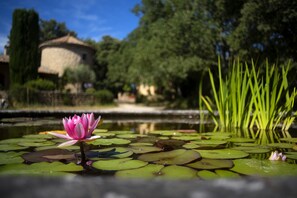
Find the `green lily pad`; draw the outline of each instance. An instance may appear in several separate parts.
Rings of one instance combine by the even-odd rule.
[[[122,158],[124,159],[119,159],[103,160],[97,161],[92,164],[93,167],[98,169],[105,170],[114,171],[119,170],[123,170],[139,168],[144,166],[148,164],[148,163],[143,161],[137,160],[132,160],[132,158]]]
[[[92,132],[95,133],[96,133],[97,136],[97,133],[107,133],[108,131],[108,129],[96,129]]]
[[[234,162],[234,166],[231,170],[238,173],[248,175],[272,176],[288,176],[297,175],[297,165],[295,164],[289,164],[285,162],[279,161],[262,160],[254,159],[239,159],[232,161]]]
[[[186,165],[192,168],[206,170],[218,169],[227,168],[232,168],[234,164],[233,164],[232,160],[226,160],[208,159],[202,159],[202,160]]]
[[[22,146],[10,144],[1,144],[0,147],[0,151],[13,151],[20,150],[24,150],[28,148],[30,147],[28,147]]]
[[[122,134],[132,134],[136,132],[131,131],[109,131],[117,135]]]
[[[216,179],[220,178],[220,176],[213,172],[208,170],[201,170],[203,171],[199,171],[198,170],[197,175],[199,178],[207,180],[212,179]]]
[[[253,143],[256,141],[254,139],[244,138],[234,138],[236,137],[228,139],[228,141],[235,143]]]
[[[140,168],[128,170],[117,171],[115,174],[116,177],[125,178],[133,178],[146,179],[150,179],[155,177],[159,175],[161,170],[164,166],[163,165],[149,164],[145,166]]]
[[[188,136],[180,136],[172,137],[172,139],[178,140],[189,141],[194,140],[198,140],[202,137],[198,136],[192,136],[186,135]]]
[[[15,164],[5,165],[0,167],[0,173],[3,174],[40,174],[44,174],[49,175],[54,173],[52,172],[76,172],[81,171],[83,170],[82,166],[72,163],[66,164],[59,162],[47,163],[49,162],[41,162],[39,163],[35,163],[30,165],[24,164]]]
[[[272,144],[268,144],[266,145],[270,147],[277,148],[288,149],[293,148],[294,144],[286,143],[270,143]]]
[[[158,178],[167,179],[172,179],[176,180],[176,179],[180,180],[185,179],[192,179],[197,178],[197,171],[194,170],[190,168],[181,166],[173,165],[169,166],[167,166],[162,169],[161,170],[158,175]]]
[[[39,142],[43,142],[47,141],[46,139],[36,138],[35,139],[29,138],[12,138],[10,139],[1,140],[0,143],[1,144],[15,144],[29,142],[35,142],[35,143]]]
[[[156,153],[144,154],[138,157],[138,159],[144,161],[149,162],[153,162],[157,164],[168,165],[181,165],[189,163],[193,161],[201,158],[200,154],[193,150],[191,150],[177,149],[179,150],[175,150],[166,152]]]
[[[5,153],[0,153],[0,165],[7,164],[14,164],[21,163],[25,160],[20,156],[25,153],[23,152],[9,152]]]
[[[32,152],[30,153],[26,153],[22,156],[26,161],[31,162],[42,162],[46,161],[49,162],[63,160],[74,160],[75,158],[75,153],[64,149],[60,149],[56,148],[57,149],[51,149],[39,151]]]
[[[135,146],[137,147],[132,147],[126,148],[129,150],[133,152],[133,153],[140,154],[148,153],[153,152],[157,152],[162,151],[162,149],[157,147],[149,146]]]
[[[163,130],[165,131],[159,130],[161,131],[152,131],[148,133],[157,135],[166,136],[181,136],[184,135],[180,132],[173,130],[172,131],[168,130]]]
[[[297,160],[297,152],[286,152],[286,154],[285,154],[288,159],[290,159]]]
[[[227,144],[227,141],[219,140],[202,140],[198,141],[192,141],[192,143],[199,145],[220,145]]]
[[[153,146],[153,143],[139,142],[135,142],[137,143],[131,143],[130,146]]]
[[[87,142],[88,144],[97,145],[107,146],[112,145],[123,145],[128,144],[132,141],[129,140],[117,138],[113,138],[109,139],[97,139],[93,141],[89,142]]]
[[[101,136],[99,137],[104,138],[108,137],[108,138],[116,136],[116,134],[108,132],[109,133],[105,132],[107,133],[96,133],[96,136]]]
[[[234,172],[226,170],[215,170],[215,173],[221,177],[224,178],[240,178],[240,175]]]
[[[120,154],[111,155],[110,157],[119,158],[126,158],[132,156],[130,155],[134,155],[132,154],[134,153],[127,148],[119,147],[115,147],[113,148],[109,148],[94,150],[92,151],[104,152],[108,151],[112,151],[114,149],[116,150],[114,151]]]
[[[47,142],[28,142],[18,143],[18,145],[28,147],[37,147],[48,146],[55,145],[55,143],[50,141],[45,141]]]
[[[24,135],[23,138],[36,139],[51,139],[54,137],[52,135],[48,134],[32,134],[28,135]]]
[[[266,153],[270,152],[270,150],[265,148],[251,147],[245,147],[241,146],[239,147],[233,147],[232,149],[244,151],[251,154],[255,154],[260,153],[258,154],[262,153]]]
[[[130,139],[134,139],[138,137],[145,137],[148,135],[136,134],[118,134],[117,137],[119,138]]]
[[[226,149],[208,150],[196,150],[196,149],[194,150],[200,153],[200,154],[203,158],[214,159],[233,159],[244,158],[248,156],[249,156],[249,154],[243,151],[231,149]]]
[[[253,143],[235,143],[233,144],[237,146],[248,147],[255,147],[259,146],[259,144]]]
[[[187,143],[182,146],[187,149],[193,149],[201,147],[196,144],[192,143]]]
[[[37,147],[36,146],[35,151],[39,151],[51,149],[56,149],[57,147],[57,145],[50,145],[52,146],[47,146]],[[72,146],[62,147],[64,148],[60,148],[58,149],[73,150],[79,150],[80,148],[79,146],[73,145]]]
[[[169,139],[165,140],[158,140],[155,144],[156,146],[165,150],[169,150],[178,149],[184,144],[185,144],[185,142],[181,140],[178,140]]]

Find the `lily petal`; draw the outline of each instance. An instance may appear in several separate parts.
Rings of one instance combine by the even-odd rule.
[[[71,141],[67,141],[57,146],[60,147],[65,147],[73,145],[79,141],[77,140],[69,140]]]
[[[85,139],[86,132],[82,124],[83,123],[78,123],[75,128],[75,136],[77,136],[73,139],[79,139],[77,140],[84,139]]]
[[[98,119],[95,120],[93,124],[90,128],[88,133],[89,133],[90,136],[92,133],[96,128],[99,122],[100,122],[101,116],[99,116]]]
[[[60,138],[67,139],[73,140],[72,139],[72,138],[67,135],[56,133],[52,132],[48,132],[48,134],[50,134]]]
[[[85,140],[82,140],[86,142],[92,141],[96,139],[101,138],[101,136],[92,136],[90,138],[86,138]]]

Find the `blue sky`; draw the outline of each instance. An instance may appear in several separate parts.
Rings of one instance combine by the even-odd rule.
[[[40,18],[45,20],[54,19],[59,22],[65,22],[68,29],[75,31],[78,35],[79,38],[90,38],[98,42],[104,35],[109,35],[115,38],[121,39],[125,38],[128,34],[138,26],[139,18],[131,12],[132,9],[136,4],[141,2],[141,0],[0,0],[0,52],[3,52],[3,48],[7,41],[7,37],[9,34],[11,28],[12,16],[14,9],[19,8],[33,9],[38,13]]]

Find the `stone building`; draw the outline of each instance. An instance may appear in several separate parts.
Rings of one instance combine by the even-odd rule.
[[[80,40],[70,35],[66,35],[66,36],[51,40],[45,42],[40,45],[41,55],[41,63],[38,72],[42,75],[52,75],[57,74],[60,78],[63,74],[64,70],[68,67],[73,68],[78,65],[81,64],[89,65],[93,65],[93,62],[95,51],[92,47]]]

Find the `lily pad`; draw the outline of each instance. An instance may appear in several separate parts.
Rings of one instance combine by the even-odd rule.
[[[215,173],[221,177],[224,178],[240,178],[240,175],[234,172],[226,170],[215,170]]]
[[[234,143],[235,146],[249,147],[255,147],[259,146],[259,144],[253,143]]]
[[[158,153],[144,154],[138,157],[138,159],[144,161],[149,162],[153,162],[157,164],[168,165],[181,165],[189,163],[193,161],[201,158],[200,154],[197,152],[193,150],[189,150],[180,149],[176,150],[165,152]]]
[[[285,154],[288,159],[290,159],[297,160],[297,152],[286,152],[286,154]]]
[[[182,146],[187,149],[193,149],[201,147],[196,144],[192,143],[187,143]]]
[[[145,166],[140,168],[128,170],[117,171],[115,174],[116,177],[125,178],[133,178],[146,179],[150,179],[155,177],[162,173],[160,173],[160,170],[164,167],[163,165],[149,164]]]
[[[115,171],[116,170],[123,170],[139,168],[144,166],[148,164],[148,163],[143,161],[137,160],[132,160],[132,158],[124,158],[122,159],[103,160],[102,160],[94,162],[92,165],[95,168],[103,170]]]
[[[167,179],[176,179],[180,180],[185,179],[192,179],[197,178],[197,171],[194,170],[190,168],[181,166],[173,165],[169,166],[167,166],[162,169],[161,170],[158,175],[158,178]]]
[[[196,150],[195,148],[196,151],[200,153],[200,154],[203,158],[214,159],[233,159],[244,158],[248,156],[249,156],[249,154],[243,151],[231,149],[226,149],[208,150]]]
[[[285,162],[279,161],[262,160],[254,159],[239,159],[232,161],[234,162],[234,166],[231,170],[238,173],[248,175],[272,176],[288,176],[297,175],[297,165],[295,164],[289,164]]]
[[[153,134],[164,136],[181,136],[184,135],[180,132],[173,130],[172,131],[168,130],[163,130],[165,131],[159,130],[161,131],[152,131],[148,133]]]
[[[136,134],[120,134],[116,136],[119,138],[130,139],[134,139],[138,137],[145,137],[148,135]]]
[[[105,132],[107,133],[97,133],[94,135],[99,136],[102,138],[104,138],[108,137],[108,138],[116,136],[116,134],[108,132],[109,133]]]
[[[23,138],[36,139],[51,139],[54,137],[52,135],[48,134],[32,134],[28,135],[24,135]]]
[[[24,164],[15,164],[5,165],[0,167],[0,173],[3,174],[51,174],[54,172],[74,172],[81,171],[83,170],[82,166],[77,165],[73,163],[66,164],[59,162],[47,163],[49,162],[41,162],[39,163],[35,163],[30,165]]]
[[[112,148],[108,148],[96,150],[93,151],[104,152],[106,152],[114,150],[115,154],[110,155],[109,157],[114,158],[126,158],[131,156],[132,154],[133,156],[133,152],[127,149],[128,148],[119,147],[116,147]]]
[[[128,144],[132,141],[129,140],[117,138],[113,138],[109,139],[97,139],[93,141],[89,142],[87,142],[88,144],[97,145],[107,146],[110,145],[123,145]]]
[[[27,153],[22,156],[26,161],[33,162],[42,162],[46,161],[49,162],[61,160],[71,160],[75,159],[75,153],[64,149],[60,149],[56,148],[57,149],[51,149],[39,151],[31,152],[32,153]]]
[[[107,133],[108,131],[108,129],[96,129],[92,132],[95,133],[97,134],[98,133]]]
[[[55,145],[55,143],[50,141],[45,141],[47,142],[26,142],[18,143],[18,145],[28,147],[37,147],[48,146]]]
[[[168,139],[166,140],[159,140],[154,144],[158,147],[163,149],[164,150],[168,150],[179,149],[184,143],[185,145],[185,142],[181,140],[178,140]]]
[[[0,143],[1,144],[15,144],[29,142],[35,142],[35,143],[39,142],[43,142],[47,141],[46,139],[34,138],[36,139],[28,138],[12,138],[10,139],[1,140]]]
[[[232,149],[244,151],[251,154],[255,154],[260,153],[258,154],[262,153],[266,153],[270,152],[270,150],[265,148],[251,147],[245,147],[241,146],[239,147],[233,147]]]
[[[228,139],[228,141],[235,143],[253,143],[256,141],[254,139],[244,138],[234,138],[236,137]]]
[[[267,146],[275,148],[288,149],[293,148],[294,144],[286,143],[270,143],[272,144],[267,144]]]
[[[57,145],[50,145],[52,146],[47,146],[37,147],[36,146],[35,151],[37,151],[52,149],[56,149],[57,147]],[[60,148],[58,149],[73,150],[79,150],[80,148],[79,146],[73,145],[72,146],[62,147],[64,148]]]
[[[213,172],[208,170],[201,170],[203,171],[198,171],[197,173],[198,177],[206,180],[212,179],[216,179],[220,178],[220,176]]]
[[[192,143],[199,145],[220,145],[227,144],[227,141],[219,140],[202,140],[198,141],[192,141]]]
[[[232,160],[225,160],[207,159],[202,159],[202,160],[186,165],[192,168],[206,170],[218,169],[227,168],[232,168],[234,164],[233,164]]]
[[[0,144],[0,151],[13,151],[20,150],[24,150],[26,149],[30,147],[28,147],[22,146],[10,144]]]
[[[135,143],[131,143],[130,146],[153,146],[153,143],[137,142]]]
[[[162,151],[162,149],[157,147],[149,146],[137,146],[135,147],[136,146],[127,148],[129,150],[133,152],[133,153],[140,154],[148,153],[153,152],[157,152]]]
[[[189,141],[194,140],[198,140],[202,137],[198,136],[190,136],[186,135],[188,136],[180,136],[172,137],[172,139],[178,140]]]
[[[20,156],[25,153],[23,152],[9,152],[5,153],[0,153],[0,165],[7,164],[14,164],[21,163],[25,160]]]

